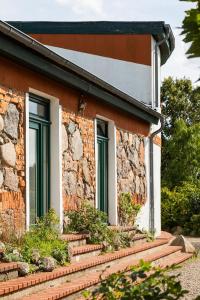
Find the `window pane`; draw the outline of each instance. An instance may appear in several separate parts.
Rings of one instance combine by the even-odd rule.
[[[30,128],[29,131],[30,142],[29,147],[29,181],[30,187],[29,185],[30,193],[30,224],[35,224],[36,219],[37,215],[37,131],[34,129]]]
[[[34,114],[38,116],[43,118],[47,118],[48,116],[47,107],[44,105],[36,102],[30,101],[29,104],[29,112],[32,114]]]

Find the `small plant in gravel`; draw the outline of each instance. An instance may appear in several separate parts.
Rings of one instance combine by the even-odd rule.
[[[141,261],[139,267],[133,267],[130,272],[126,273],[119,272],[111,275],[106,278],[104,273],[102,273],[101,278],[102,281],[99,287],[92,292],[86,291],[83,294],[85,299],[96,300],[132,300],[130,299],[137,300],[154,300],[167,299],[174,300],[180,299],[189,292],[185,290],[181,287],[181,284],[177,277],[180,275],[170,275],[168,271],[174,269],[174,267],[163,269],[156,267],[152,267],[150,263],[148,263]]]
[[[18,261],[25,262],[30,264],[30,270],[33,271],[41,270],[46,271],[51,271],[55,268],[56,264],[60,265],[64,265],[68,260],[68,247],[67,243],[60,238],[59,229],[59,221],[56,215],[54,210],[50,209],[48,213],[45,216],[38,219],[35,225],[32,225],[29,231],[25,233],[22,237],[13,243],[6,243],[4,252],[1,258],[2,261]]]
[[[120,225],[125,226],[133,226],[135,222],[136,217],[139,212],[141,208],[141,205],[136,203],[130,193],[121,193],[120,198],[119,196],[118,211],[119,221]]]

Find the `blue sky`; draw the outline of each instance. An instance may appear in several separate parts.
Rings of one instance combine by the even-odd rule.
[[[171,25],[176,39],[176,49],[166,64],[162,68],[162,72],[161,73],[162,79],[167,76],[171,76],[181,78],[184,76],[191,79],[194,83],[199,78],[200,70],[200,59],[187,59],[185,53],[188,47],[182,40],[183,38],[180,34],[180,28],[184,15],[184,11],[192,7],[192,4],[188,2],[181,2],[177,0],[33,0],[19,0],[15,1],[11,0],[0,0],[0,19],[5,20],[28,20],[32,21],[36,20],[61,21],[83,21],[87,20],[134,21],[160,21],[162,20]]]

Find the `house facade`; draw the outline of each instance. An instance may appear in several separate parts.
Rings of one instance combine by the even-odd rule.
[[[0,231],[4,234],[9,230],[21,235],[39,217],[46,213],[50,207],[55,209],[62,228],[64,211],[76,209],[82,200],[87,199],[93,205],[108,214],[109,224],[118,225],[118,197],[123,192],[130,192],[135,201],[142,204],[142,209],[138,219],[138,225],[142,228],[160,233],[160,158],[161,144],[160,133],[162,122],[159,98],[159,81],[160,65],[166,62],[174,47],[173,36],[170,27],[161,22],[146,22],[117,23],[113,22],[87,23],[9,22],[11,24],[0,22],[0,156],[1,161],[0,176]]]

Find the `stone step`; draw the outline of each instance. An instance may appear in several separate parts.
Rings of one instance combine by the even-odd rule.
[[[89,258],[100,255],[102,251],[103,247],[103,245],[97,244],[86,244],[86,245],[74,247],[70,249],[69,247],[68,249],[70,258],[70,262],[77,262],[82,261]]]
[[[75,233],[73,234],[64,234],[60,237],[64,240],[67,241],[70,247],[73,247],[86,245],[86,241],[89,236],[88,234]]]
[[[11,279],[17,278],[18,276],[18,267],[19,269],[18,263],[12,262],[10,263],[0,263],[0,282]]]
[[[64,267],[60,267],[56,269],[52,272],[46,272],[33,274],[28,276],[10,280],[6,282],[0,284],[0,298],[3,300],[21,299],[24,296],[29,295],[33,293],[38,292],[46,288],[52,287],[66,282],[67,281],[72,280],[76,278],[80,278],[81,276],[86,277],[92,272],[97,270],[100,271],[104,270],[106,267],[111,266],[118,265],[118,263],[126,262],[130,263],[131,260],[143,258],[144,255],[152,254],[156,252],[159,253],[167,246],[168,240],[161,239],[163,240],[157,240],[150,242],[145,243],[110,253],[103,254],[95,257],[91,257],[80,262],[76,262]]]
[[[51,287],[42,291],[38,293],[33,294],[23,298],[21,300],[43,300],[64,299],[71,299],[69,300],[76,299],[80,296],[80,292],[88,288],[94,287],[96,285],[101,282],[101,278],[106,278],[111,274],[115,273],[119,271],[129,271],[132,266],[138,266],[140,259],[134,259],[128,261],[119,263],[114,265],[107,269],[102,273],[102,270],[97,270],[92,272],[86,276],[84,276],[74,279],[69,282],[67,282],[55,287]],[[163,263],[167,259],[167,265],[171,264],[170,263],[170,259],[174,256],[174,260],[172,260],[177,262],[185,260],[190,256],[184,254],[180,252],[182,248],[174,246],[167,246],[161,251],[157,251],[154,253],[148,255],[144,255],[143,258],[144,261],[153,262],[158,262],[162,259]]]

